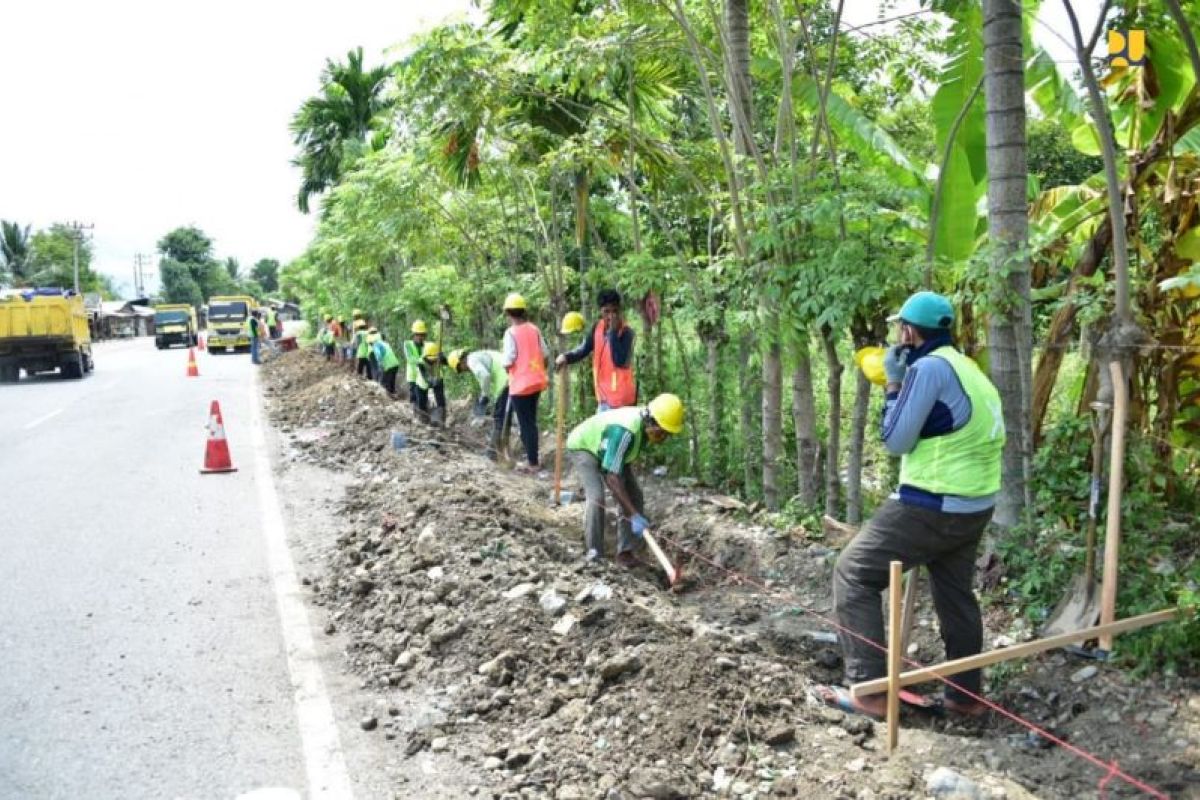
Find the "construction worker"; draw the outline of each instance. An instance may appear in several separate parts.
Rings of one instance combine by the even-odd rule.
[[[334,356],[336,345],[336,339],[333,330],[333,325],[334,321],[332,315],[325,315],[324,319],[324,323],[317,338],[326,361],[332,360]]]
[[[344,355],[343,350],[344,318],[331,318],[329,325],[333,340],[334,359],[336,363],[341,363]]]
[[[260,311],[257,309],[251,311],[251,313],[247,320],[248,333],[250,341],[250,351],[252,364],[258,365],[261,364],[260,350],[261,346],[261,341],[264,335],[265,331],[264,325],[260,317]]]
[[[373,344],[373,354],[379,369],[379,381],[391,398],[396,399],[396,383],[400,362],[392,347],[382,336],[377,334],[377,338]]]
[[[633,552],[636,542],[650,525],[643,513],[643,495],[631,467],[647,442],[660,443],[669,435],[677,434],[683,429],[685,412],[682,401],[675,394],[661,394],[645,406],[632,406],[600,412],[576,426],[568,436],[566,446],[576,473],[583,482],[586,498],[585,521],[585,544],[587,561],[603,557],[605,516],[606,488],[617,502],[620,511],[616,561],[623,566],[633,566],[638,562]]]
[[[447,358],[442,354],[440,344],[433,342],[425,342],[422,351],[422,358],[420,368],[426,388],[419,397],[418,409],[423,414],[431,414],[434,421],[439,423],[444,422],[446,413],[446,404],[444,384],[444,380],[441,376],[441,367],[447,364]],[[433,392],[437,405],[431,410],[428,398],[429,389]]]
[[[370,369],[369,354],[370,346],[367,340],[368,332],[368,324],[365,319],[359,318],[354,321],[354,332],[352,340],[352,345],[355,361],[355,370],[357,375],[370,378]]]
[[[976,655],[982,647],[981,613],[972,588],[977,550],[1001,487],[1001,455],[1006,437],[998,391],[975,363],[956,349],[950,334],[955,312],[946,297],[925,290],[912,295],[889,321],[899,323],[899,343],[889,348],[882,359],[886,377],[882,438],[888,451],[901,457],[899,489],[878,510],[838,557],[833,582],[835,612],[839,625],[871,642],[882,643],[885,635],[879,594],[889,585],[889,561],[901,560],[905,570],[926,565],[931,578],[933,599],[948,660]],[[886,675],[886,653],[853,636],[841,636],[846,681],[855,683]],[[881,719],[887,710],[885,694],[854,698],[842,687],[816,687],[813,695],[827,705]],[[958,673],[945,691],[944,708],[973,716],[985,713],[987,706],[958,690],[981,694],[981,670]]]
[[[279,334],[277,331],[277,317],[275,308],[268,304],[265,308],[266,333],[269,338],[279,338]]]
[[[380,371],[374,347],[381,337],[379,332],[376,326],[369,325],[367,332],[368,356],[368,374],[370,379],[376,382],[380,382],[381,378]]]
[[[539,329],[526,319],[527,305],[523,296],[514,292],[505,297],[504,310],[510,322],[503,339],[503,363],[509,375],[508,394],[508,405],[517,418],[527,461],[526,465],[519,467],[519,471],[536,474],[539,468],[537,407],[540,394],[548,385],[546,370],[548,348]]]
[[[636,384],[633,368],[634,330],[623,321],[621,295],[614,288],[600,291],[598,298],[601,317],[578,347],[556,357],[556,368],[563,369],[591,355],[594,387],[598,407],[601,411],[633,405],[636,401]],[[577,321],[568,314],[563,321],[563,333],[567,333],[567,327],[582,326],[582,315]]]
[[[451,370],[457,373],[471,371],[480,386],[480,393],[473,409],[474,416],[485,417],[490,404],[493,418],[493,427],[486,455],[493,461],[497,460],[508,398],[508,374],[503,365],[503,354],[498,351],[481,350],[468,352],[463,348],[450,353],[446,362]]]
[[[408,384],[410,403],[420,409],[419,396],[424,396],[429,387],[422,377],[422,350],[427,334],[427,326],[423,320],[418,319],[412,323],[410,330],[412,337],[404,342],[404,354],[406,366],[406,380]],[[427,396],[425,401],[427,405]]]

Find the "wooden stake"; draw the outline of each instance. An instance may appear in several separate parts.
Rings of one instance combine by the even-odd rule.
[[[969,670],[1030,655],[1071,644],[1086,639],[1114,635],[1174,620],[1178,609],[1165,609],[1159,611],[1076,631],[1061,634],[905,672],[899,676],[899,684],[901,688],[911,685],[944,678]],[[880,678],[855,684],[850,687],[850,696],[859,697],[880,693],[889,689],[889,678]]]
[[[903,635],[902,624],[903,613],[902,600],[903,565],[901,561],[890,561],[889,600],[887,703],[887,752],[889,756],[897,749],[899,736],[900,680]]]
[[[901,650],[906,653],[915,620],[915,614],[920,581],[920,566],[916,566],[911,569],[906,577],[903,601],[903,615],[901,625]]]
[[[1118,587],[1119,555],[1121,528],[1121,507],[1125,450],[1125,439],[1128,411],[1128,391],[1120,362],[1112,361],[1109,365],[1114,395],[1110,465],[1103,575],[1101,590],[1101,625],[1112,623],[1115,618],[1115,607]],[[1099,649],[1111,652],[1113,644],[1112,634],[1100,636]]]
[[[559,371],[556,404],[556,443],[554,489],[554,503],[562,505],[562,495],[561,486],[563,459],[563,452],[565,441],[565,425],[569,387],[568,372],[566,366]]]

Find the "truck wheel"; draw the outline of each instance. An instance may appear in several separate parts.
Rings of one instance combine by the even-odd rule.
[[[83,355],[76,353],[71,356],[61,364],[61,373],[64,378],[71,379],[79,379],[83,377]]]
[[[94,370],[94,360],[90,354],[83,354],[83,368],[85,373],[92,373]]]

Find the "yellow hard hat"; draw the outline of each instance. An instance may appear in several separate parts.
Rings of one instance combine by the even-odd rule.
[[[373,344],[382,339],[376,330],[372,329],[368,331],[367,340],[368,344]]]
[[[352,310],[352,316],[358,318],[356,317],[361,317],[363,312],[360,309],[356,308]]]
[[[411,334],[426,334],[427,330],[426,323],[422,320],[417,320],[411,324]]]
[[[507,312],[513,310],[525,310],[527,306],[525,298],[519,293],[514,292],[507,295],[504,302],[503,310]]]
[[[683,430],[685,412],[684,405],[678,396],[668,393],[664,393],[654,398],[648,405],[649,413],[658,425],[669,433],[676,434]]]
[[[332,321],[333,319],[332,315],[326,314],[324,316],[324,321],[328,323]]]
[[[441,354],[441,348],[439,344],[435,342],[429,342],[424,344],[422,353],[422,357],[426,359],[435,358]]]
[[[447,358],[447,362],[452,371],[458,371],[459,364],[466,354],[465,349],[458,349],[451,351]]]
[[[361,319],[355,319],[353,326],[356,330],[368,327],[366,321],[360,318]]]
[[[564,315],[561,324],[560,333],[565,334],[577,333],[584,330],[585,326],[585,321],[583,316],[579,312],[571,311]]]
[[[886,376],[883,366],[883,360],[886,349],[878,346],[862,347],[854,353],[854,361],[869,381],[875,385],[882,386],[886,384]]]

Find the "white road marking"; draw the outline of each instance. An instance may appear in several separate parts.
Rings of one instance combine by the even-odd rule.
[[[295,567],[288,546],[278,497],[270,465],[259,402],[259,377],[255,368],[250,391],[252,443],[254,454],[254,471],[261,509],[261,521],[273,585],[281,622],[309,785],[308,797],[335,800],[350,800],[354,795],[339,737],[337,726],[314,646],[306,608],[296,576]]]
[[[24,426],[24,430],[30,430],[55,417],[63,412],[64,408],[59,408],[49,413],[30,422]]]

